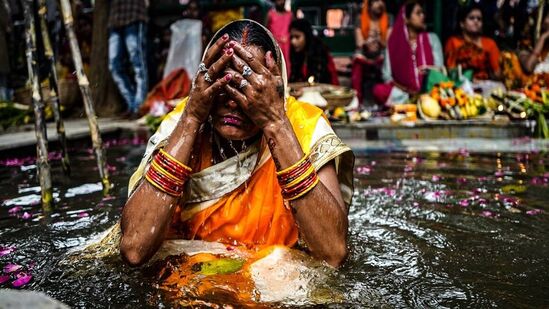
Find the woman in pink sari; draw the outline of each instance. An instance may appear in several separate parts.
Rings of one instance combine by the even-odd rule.
[[[436,34],[426,32],[425,15],[422,7],[419,1],[408,1],[401,8],[394,24],[392,32],[389,38],[382,75],[385,83],[374,86],[373,91],[374,97],[378,103],[389,105],[406,103],[411,95],[418,93],[421,89],[424,77],[429,67],[443,67],[443,56],[441,44]]]

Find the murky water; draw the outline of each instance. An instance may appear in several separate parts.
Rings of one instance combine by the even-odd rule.
[[[430,307],[507,307],[536,308],[549,306],[549,204],[549,155],[541,153],[503,154],[470,154],[464,150],[453,154],[425,153],[395,153],[371,154],[357,159],[355,174],[356,193],[350,213],[350,237],[351,255],[340,272],[336,288],[346,291],[346,302],[333,307],[362,307],[366,306],[408,308]],[[48,217],[42,216],[39,204],[39,189],[32,158],[0,158],[0,245],[0,249],[13,248],[13,252],[0,257],[0,268],[12,263],[24,266],[19,270],[34,276],[25,289],[41,290],[73,307],[95,307],[168,306],[139,271],[131,270],[116,261],[97,260],[72,266],[58,263],[70,250],[84,244],[116,222],[125,201],[127,180],[139,161],[144,150],[144,140],[130,138],[109,140],[108,161],[114,187],[111,196],[103,197],[93,154],[85,146],[71,151],[71,160],[74,174],[69,178],[62,175],[60,160],[53,155],[52,162],[57,209]],[[0,287],[10,287],[13,277]]]

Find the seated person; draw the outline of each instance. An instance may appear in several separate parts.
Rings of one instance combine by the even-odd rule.
[[[207,47],[189,95],[165,119],[150,140],[143,159],[130,181],[129,189],[131,193],[122,213],[120,251],[123,259],[131,265],[140,265],[148,261],[167,238],[194,239],[250,247],[271,245],[296,246],[299,239],[311,255],[334,266],[341,265],[347,254],[348,208],[352,194],[352,168],[354,159],[351,150],[338,139],[320,109],[285,96],[286,80],[284,59],[280,49],[270,32],[258,23],[248,20],[241,20],[230,23],[219,30]]]
[[[476,5],[472,5],[464,8],[458,13],[459,25],[462,35],[450,37],[445,46],[445,50],[446,64],[448,69],[453,69],[461,64],[462,70],[473,69],[473,81],[484,80],[497,80],[501,78],[501,72],[499,64],[500,58],[500,52],[495,41],[488,37],[482,36],[482,12],[480,6]]]
[[[436,34],[426,32],[425,16],[424,11],[419,1],[407,1],[400,9],[388,41],[383,68],[383,78],[386,83],[374,85],[373,94],[377,102],[381,104],[392,105],[406,103],[410,94],[417,94],[421,89],[424,77],[428,69],[432,67],[443,67],[443,61],[441,44]]]
[[[545,10],[541,29],[541,34],[536,43],[533,49],[528,50],[524,50],[519,53],[519,57],[523,66],[525,73],[545,74],[549,73],[549,17],[548,10]]]
[[[364,97],[371,95],[371,89],[375,83],[381,82],[381,69],[384,57],[383,52],[386,46],[388,36],[390,32],[389,17],[385,9],[385,2],[382,0],[364,0],[359,18],[355,30],[356,51],[352,63],[352,86],[357,92],[357,97],[362,105]]]
[[[290,25],[290,40],[291,44],[290,51],[290,82],[307,82],[311,76],[314,77],[314,82],[321,83],[327,83],[335,85],[339,85],[337,73],[333,59],[328,49],[322,41],[313,34],[311,25],[306,19],[295,19]]]

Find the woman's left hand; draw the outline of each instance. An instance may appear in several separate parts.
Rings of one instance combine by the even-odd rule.
[[[264,129],[268,126],[282,122],[285,118],[284,101],[284,83],[279,69],[271,51],[265,52],[265,64],[260,62],[261,57],[259,48],[254,48],[251,52],[247,50],[238,43],[236,43],[233,48],[235,53],[232,59],[233,66],[236,71],[228,69],[227,72],[233,74],[232,83],[225,86],[226,90],[233,100],[237,102],[242,109],[259,128]]]

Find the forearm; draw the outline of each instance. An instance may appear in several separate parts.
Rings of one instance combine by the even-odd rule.
[[[168,226],[171,220],[178,201],[178,198],[163,192],[151,185],[148,181],[144,180],[130,197],[124,208],[121,221],[122,225],[122,236],[120,248],[123,257],[130,265],[139,265],[151,258],[161,245]],[[192,149],[200,124],[190,118],[183,115],[169,138],[164,150],[186,166],[190,158]]]
[[[310,191],[300,198],[291,201],[291,205],[295,212],[295,217],[301,234],[313,256],[324,260],[334,266],[340,265],[347,254],[347,241],[346,243],[348,224],[347,215],[343,201],[339,193],[339,199],[327,188],[322,170],[318,173],[321,181]],[[264,131],[274,161],[279,171],[291,166],[300,160],[304,154],[289,121],[285,121],[277,125],[273,125]],[[333,172],[335,187],[339,190],[334,168],[330,166]]]

